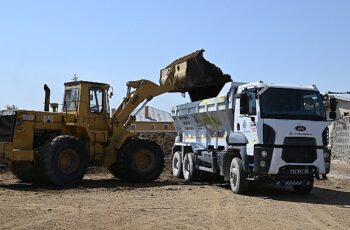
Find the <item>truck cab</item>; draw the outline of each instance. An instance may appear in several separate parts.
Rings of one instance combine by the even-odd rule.
[[[247,191],[251,181],[258,181],[271,182],[283,186],[292,186],[297,193],[308,193],[312,190],[314,178],[327,175],[330,169],[330,152],[327,141],[328,132],[326,115],[321,95],[316,86],[302,86],[267,84],[260,82],[245,84],[233,84],[226,95],[201,101],[175,106],[172,111],[176,127],[180,133],[173,149],[173,176],[183,176],[188,180],[197,179],[193,175],[198,175],[202,172],[213,173],[223,176],[225,180],[230,181],[232,190],[237,193],[243,193]]]
[[[237,91],[235,111],[237,118],[235,121],[234,129],[228,139],[230,143],[235,144],[235,135],[239,134],[243,134],[247,139],[246,147],[247,157],[252,158],[249,162],[249,167],[253,169],[254,173],[259,174],[279,175],[284,174],[288,175],[317,174],[323,175],[329,173],[330,166],[329,161],[330,153],[327,147],[327,137],[328,133],[327,120],[322,98],[316,86],[311,86],[307,87],[257,83],[239,86]]]

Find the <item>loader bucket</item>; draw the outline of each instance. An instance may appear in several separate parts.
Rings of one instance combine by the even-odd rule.
[[[225,84],[226,83],[232,81],[230,75],[224,74],[221,69],[208,61],[203,57],[203,51],[205,50],[201,49],[176,60],[169,65],[165,68],[161,70],[160,77],[160,85],[173,84],[176,86],[174,92],[188,92],[192,101],[196,101],[205,99],[217,96]]]

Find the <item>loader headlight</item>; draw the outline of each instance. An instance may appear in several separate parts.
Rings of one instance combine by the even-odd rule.
[[[265,156],[266,158],[268,154],[266,150],[263,150],[261,153],[261,157],[265,158]]]

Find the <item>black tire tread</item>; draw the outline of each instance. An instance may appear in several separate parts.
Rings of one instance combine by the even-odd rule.
[[[195,164],[195,158],[194,153],[190,152],[188,153],[186,153],[185,156],[185,158],[187,154],[188,154],[192,161],[192,166],[193,166],[192,170],[192,174],[188,180],[186,181],[191,182],[199,181],[200,179],[200,174],[199,170],[196,169]],[[183,164],[184,166],[184,163]]]
[[[51,166],[51,158],[55,149],[63,145],[70,145],[68,144],[78,145],[78,148],[82,149],[84,155],[88,153],[84,145],[80,142],[78,138],[68,135],[62,135],[56,137],[42,146],[38,148],[35,155],[35,159],[37,163],[37,169],[39,170],[38,179],[39,182],[44,184],[58,186],[69,186],[74,185],[80,183],[82,179],[86,173],[88,169],[88,156],[80,162],[83,166],[81,171],[81,175],[73,180],[67,181],[57,176]]]
[[[131,139],[126,142],[122,147],[118,156],[117,163],[114,165],[112,174],[117,176],[121,179],[125,181],[144,183],[145,182],[152,182],[157,179],[158,179],[164,168],[164,164],[165,162],[164,158],[164,154],[161,148],[156,142],[144,139],[134,138],[136,139]],[[156,152],[159,158],[159,162],[156,166],[155,172],[148,175],[141,175],[131,169],[130,165],[131,161],[130,157],[132,152],[141,148],[146,147],[151,149]]]
[[[237,161],[238,168],[240,175],[240,185],[238,191],[235,193],[240,194],[246,194],[248,191],[248,181],[246,180],[247,176],[247,173],[244,172],[243,167],[243,163],[242,159],[236,157],[232,159],[232,161],[235,160]],[[231,170],[231,167],[230,168]]]
[[[10,168],[9,168],[13,175],[15,175],[21,182],[28,183],[34,183],[38,181],[38,176],[37,171],[35,167],[33,162],[27,161],[14,161],[12,162],[11,163]]]

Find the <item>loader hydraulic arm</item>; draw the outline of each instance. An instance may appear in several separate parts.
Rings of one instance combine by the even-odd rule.
[[[113,114],[110,121],[110,128],[108,144],[106,148],[105,165],[109,166],[116,162],[117,154],[128,139],[137,136],[137,133],[128,132],[128,126],[135,121],[135,116],[152,98],[168,92],[179,92],[183,93],[188,92],[192,101],[197,100],[202,100],[208,98],[217,96],[225,83],[231,81],[230,76],[223,73],[218,67],[204,59],[203,54],[204,50],[200,50],[176,60],[165,68],[161,70],[160,77],[160,83],[159,85],[147,80],[128,81],[127,86],[127,94],[123,101]],[[130,114],[143,102],[144,103],[134,116]]]
[[[138,134],[132,133],[127,130],[128,126],[135,120],[135,115],[131,115],[134,110],[143,102],[144,102],[143,106],[136,112],[139,112],[152,98],[171,91],[174,92],[176,88],[175,84],[168,82],[162,85],[158,85],[150,81],[146,80],[139,80],[137,81],[131,81],[127,83],[127,94],[123,101],[116,110],[113,114],[110,123],[109,144],[106,149],[105,165],[109,166],[115,162],[116,162],[116,155],[115,153],[119,151],[127,139]]]
[[[153,82],[146,80],[140,80],[136,81],[129,81],[127,84],[128,89],[127,90],[127,94],[123,101],[114,113],[113,113],[111,121],[111,125],[114,125],[128,127],[134,120],[135,116],[131,116],[131,113],[144,101],[144,105],[140,108],[142,109],[152,98],[168,92],[176,90],[176,86],[174,84],[170,84],[158,85]]]

